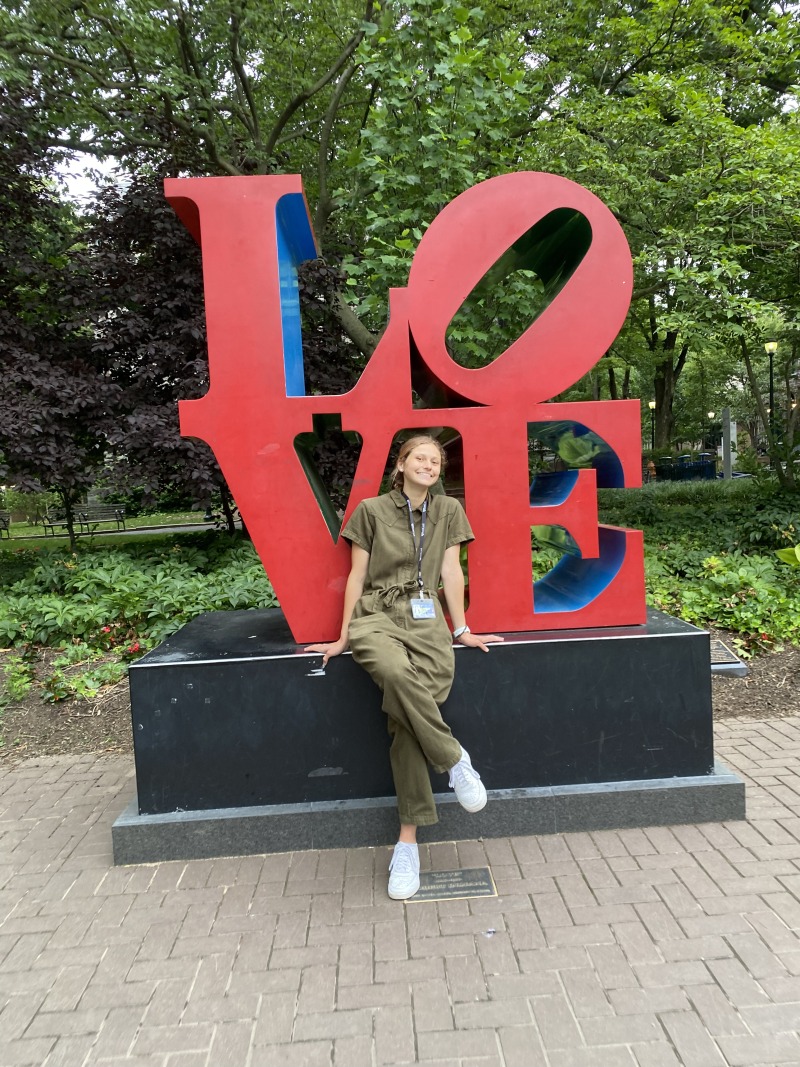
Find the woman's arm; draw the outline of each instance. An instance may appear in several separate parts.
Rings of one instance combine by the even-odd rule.
[[[303,651],[323,652],[323,668],[327,663],[328,659],[342,653],[347,650],[349,643],[348,634],[349,626],[355,606],[362,595],[368,569],[370,554],[364,549],[353,542],[351,553],[351,568],[346,584],[344,600],[342,625],[339,639],[335,642],[309,645]]]
[[[441,578],[445,599],[454,629],[457,630],[465,625],[464,591],[465,587],[463,574],[460,563],[460,545],[455,545],[446,549],[442,567]],[[492,634],[479,636],[468,631],[461,634],[456,640],[467,647],[479,647],[486,652],[489,644],[503,641],[502,637]]]
[[[465,625],[464,592],[465,586],[463,573],[460,562],[460,545],[453,545],[445,551],[441,574],[442,585],[449,614],[454,629],[459,629]]]

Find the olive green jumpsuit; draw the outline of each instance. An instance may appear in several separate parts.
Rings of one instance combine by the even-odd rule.
[[[416,544],[412,538],[408,504],[402,493],[394,489],[386,495],[361,502],[341,534],[371,554],[363,593],[356,605],[349,627],[349,643],[355,661],[365,668],[384,693],[383,704],[392,741],[390,756],[401,824],[430,825],[438,820],[427,767],[429,762],[437,772],[445,772],[461,758],[461,747],[442,718],[439,708],[450,692],[454,671],[452,639],[438,596],[445,549],[473,540],[473,534],[460,503],[443,495],[429,495],[422,563],[423,592],[435,605],[435,619],[413,619],[411,609],[411,597],[418,597],[418,548],[422,516],[421,507],[414,510]]]

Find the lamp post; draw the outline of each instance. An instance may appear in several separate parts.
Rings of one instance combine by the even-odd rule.
[[[656,400],[652,400],[648,402],[648,406],[650,410],[651,430],[651,452],[654,451],[654,414],[656,406]]]
[[[707,414],[709,422],[708,429],[707,447],[714,447],[709,443],[710,441],[711,432],[713,428],[713,420],[715,416],[715,411],[708,411]]]
[[[778,347],[778,341],[768,341],[763,345],[769,357],[769,397],[770,401],[769,408],[769,430],[770,438],[774,437],[774,356]]]

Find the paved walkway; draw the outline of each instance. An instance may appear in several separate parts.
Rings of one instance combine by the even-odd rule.
[[[422,861],[437,869],[491,864],[500,898],[408,905],[389,902],[385,890],[388,849],[335,851],[112,868],[109,825],[134,792],[129,760],[93,757],[31,761],[0,773],[0,1065],[131,1067],[370,1067],[414,1063],[438,1067],[691,1067],[800,1065],[800,722],[798,718],[763,722],[728,721],[718,726],[718,755],[750,782],[747,822],[432,845]]]

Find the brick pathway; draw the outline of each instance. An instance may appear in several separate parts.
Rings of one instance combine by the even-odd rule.
[[[766,722],[719,723],[718,756],[749,780],[748,822],[434,845],[424,858],[434,869],[491,864],[500,898],[403,906],[389,901],[385,892],[388,851],[365,849],[113,868],[110,863],[110,824],[134,791],[128,760],[93,757],[31,761],[0,774],[0,1065],[131,1067],[356,1067],[416,1063],[439,1067],[692,1067],[800,1065],[800,722],[800,717]]]

